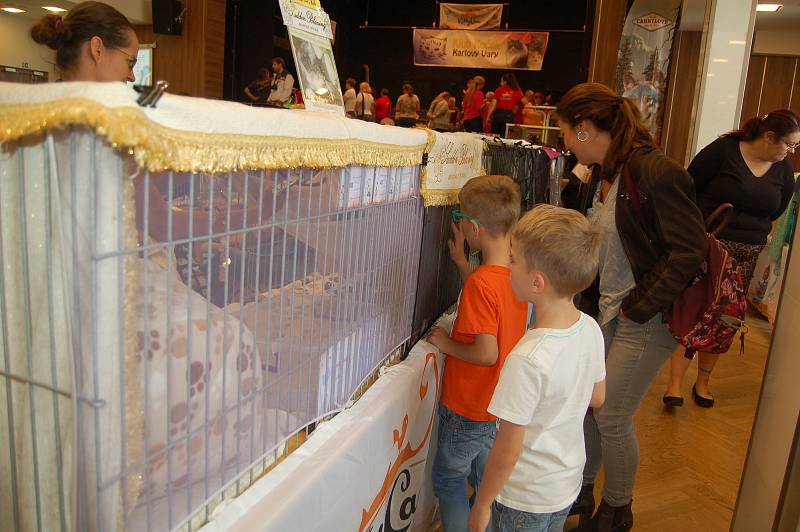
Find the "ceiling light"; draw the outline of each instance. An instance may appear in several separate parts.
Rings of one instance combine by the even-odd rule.
[[[53,6],[42,6],[42,9],[44,9],[53,13],[58,13],[65,12],[68,10],[59,7]]]
[[[767,3],[761,4],[760,2],[757,6],[756,11],[763,12],[776,12],[783,8],[783,4],[777,4]]]
[[[743,40],[731,40],[730,39],[729,44],[734,45],[745,45],[747,41]]]
[[[15,14],[24,13],[27,11],[18,8],[12,7],[3,7],[2,11]]]
[[[723,58],[715,58],[711,60],[716,63],[726,63],[730,60]]]

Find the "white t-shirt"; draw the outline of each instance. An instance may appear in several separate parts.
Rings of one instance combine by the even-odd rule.
[[[355,113],[356,96],[356,92],[353,88],[349,88],[344,92],[343,97],[345,112]]]
[[[585,456],[583,421],[591,398],[594,384],[605,379],[604,343],[600,327],[591,317],[582,313],[577,322],[567,329],[529,329],[506,359],[488,411],[502,420],[526,426],[522,451],[507,482],[497,497],[498,502],[513,509],[534,513],[549,513],[562,510],[574,502],[580,492]]]

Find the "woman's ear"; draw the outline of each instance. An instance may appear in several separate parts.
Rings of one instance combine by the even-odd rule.
[[[766,131],[764,134],[765,138],[771,142],[772,143],[778,143],[780,139],[778,137],[775,132],[771,131]]]
[[[101,38],[98,36],[93,36],[89,41],[89,48],[90,54],[92,58],[95,62],[99,62],[100,59],[104,51],[104,45]]]

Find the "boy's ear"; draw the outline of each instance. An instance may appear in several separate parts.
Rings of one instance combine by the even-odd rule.
[[[530,272],[531,278],[532,293],[539,294],[543,293],[546,287],[549,283],[549,281],[544,274],[540,271],[533,270],[535,271]]]
[[[468,220],[470,226],[471,226],[476,237],[478,237],[480,233],[480,227],[476,221],[474,220]]]

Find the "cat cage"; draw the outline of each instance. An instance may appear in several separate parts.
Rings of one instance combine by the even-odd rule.
[[[234,487],[237,495],[276,459],[279,446],[304,427],[345,406],[358,388],[410,334],[415,301],[423,219],[418,166],[266,169],[188,173],[144,171],[131,155],[88,127],[74,126],[29,134],[4,142],[0,154],[0,341],[0,511],[9,530],[194,530],[208,518],[209,505]]]

